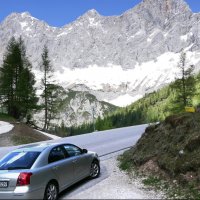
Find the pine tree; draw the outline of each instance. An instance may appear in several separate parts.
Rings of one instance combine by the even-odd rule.
[[[193,74],[194,70],[194,65],[187,66],[186,54],[185,52],[181,52],[180,59],[178,66],[178,68],[180,71],[180,75],[176,80],[174,86],[174,88],[176,92],[176,98],[175,102],[177,106],[176,109],[179,110],[183,110],[185,106],[190,105],[192,104],[191,99],[192,101],[192,98],[195,93],[195,79]]]
[[[42,106],[44,109],[44,124],[43,129],[48,131],[50,123],[51,120],[56,118],[56,116],[60,109],[59,108],[62,104],[63,98],[62,100],[62,96],[65,94],[65,90],[62,87],[55,84],[54,85],[53,76],[53,69],[49,58],[49,54],[47,46],[44,46],[43,52],[42,55],[42,59],[41,70],[42,70],[44,74],[43,75],[42,84],[43,88],[43,92],[41,96],[44,102]]]
[[[48,84],[46,89],[47,91],[47,123],[46,128],[48,131],[50,124],[50,123],[52,119],[56,119],[57,114],[60,112],[63,102],[63,98],[62,98],[66,93],[64,89],[60,86],[53,84]]]
[[[43,88],[43,92],[41,97],[43,98],[44,102],[44,104],[43,105],[45,114],[44,115],[44,125],[43,129],[46,130],[48,125],[48,96],[49,98],[48,85],[52,84],[51,83],[51,79],[53,76],[53,71],[49,58],[49,54],[47,46],[45,44],[42,55],[42,59],[41,70],[42,70],[44,74],[43,75],[42,84]]]
[[[8,113],[9,114],[12,116],[13,109],[14,105],[14,70],[16,59],[16,42],[14,38],[11,38],[7,47],[7,51],[5,55],[4,54],[3,65],[1,68],[0,79],[0,87],[1,97],[3,105],[7,107]]]
[[[34,76],[31,72],[31,65],[29,61],[26,56],[26,50],[21,36],[17,41],[13,37],[9,42],[5,56],[4,54],[3,64],[1,68],[0,79],[0,93],[3,100],[3,104],[7,109],[8,114],[12,116],[17,119],[24,118],[31,115],[33,110],[37,108],[37,103],[38,99],[37,99],[34,86],[35,82]]]

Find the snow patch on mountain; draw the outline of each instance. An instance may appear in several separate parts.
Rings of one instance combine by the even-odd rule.
[[[140,98],[146,93],[151,92],[158,89],[163,86],[173,81],[177,77],[178,71],[177,65],[179,61],[180,55],[179,53],[166,52],[160,56],[155,60],[150,61],[141,63],[136,63],[133,69],[129,69],[125,70],[120,66],[109,63],[107,66],[103,66],[91,65],[86,68],[77,68],[73,69],[62,67],[61,71],[56,71],[54,75],[56,81],[62,86],[67,89],[73,85],[84,85],[90,89],[91,93],[96,92],[95,96],[99,96],[97,93],[103,91],[105,92],[104,96],[98,98],[98,100],[104,100],[108,102],[117,106],[126,106],[134,102]],[[200,52],[187,52],[187,57],[189,61],[188,65],[192,64],[195,65],[200,62]],[[122,94],[116,96],[107,94],[105,93],[112,91],[119,92]],[[38,81],[41,80],[42,74],[40,71],[35,71],[35,74],[37,74]],[[38,82],[38,86],[41,84]]]
[[[104,101],[106,101],[112,104],[120,107],[124,107],[131,104],[133,102],[134,102],[143,97],[142,95],[136,95],[133,97],[128,94],[127,94],[120,96],[113,100],[109,101],[105,99]]]
[[[23,30],[24,28],[24,27],[28,26],[28,23],[26,22],[22,22],[20,23],[22,28]]]

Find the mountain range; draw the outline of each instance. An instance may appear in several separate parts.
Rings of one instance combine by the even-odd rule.
[[[1,45],[0,54],[0,63],[2,63],[4,53],[9,40],[12,36],[17,37],[22,36],[25,42],[28,56],[33,65],[33,70],[38,80],[37,87],[39,88],[41,74],[40,70],[41,54],[45,44],[48,46],[50,58],[54,69],[57,82],[67,90],[79,92],[86,92],[94,96],[99,101],[105,101],[118,106],[125,106],[130,104],[145,95],[166,85],[175,79],[178,73],[176,67],[179,60],[180,52],[183,50],[187,52],[187,56],[188,64],[194,64],[197,72],[200,67],[200,13],[193,13],[187,4],[184,0],[143,0],[141,3],[119,16],[102,16],[95,10],[90,10],[75,21],[62,27],[51,27],[45,22],[32,17],[29,13],[13,13],[6,18],[0,25],[0,41]]]

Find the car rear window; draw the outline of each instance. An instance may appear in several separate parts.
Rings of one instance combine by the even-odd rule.
[[[1,160],[0,161],[0,170],[8,170],[25,169],[29,169],[31,168],[33,164],[36,160],[40,153],[41,152],[13,152],[9,154]]]

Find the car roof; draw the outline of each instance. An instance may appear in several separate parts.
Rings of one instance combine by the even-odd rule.
[[[26,152],[30,151],[34,152],[33,151],[37,152],[41,152],[45,149],[51,147],[51,148],[55,146],[66,144],[67,143],[52,143],[48,142],[46,143],[40,143],[27,145],[19,148],[13,151],[14,152],[22,152],[26,151]],[[70,143],[69,145],[71,145]]]

